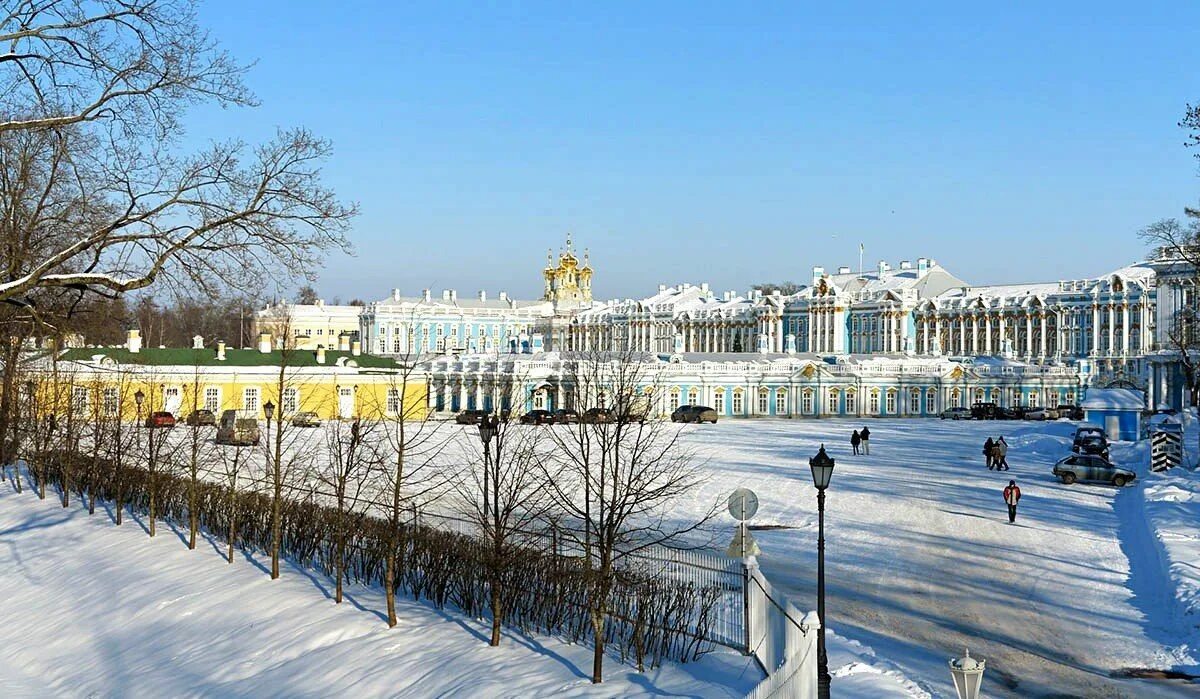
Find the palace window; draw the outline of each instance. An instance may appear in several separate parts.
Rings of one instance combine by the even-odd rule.
[[[961,393],[959,389],[956,388],[951,390],[950,397],[951,407],[962,407],[962,397]]]
[[[758,393],[758,404],[757,409],[759,414],[767,414],[769,411],[769,390],[765,388],[761,388]]]
[[[204,393],[204,408],[214,413],[218,412],[220,408],[220,389],[216,387],[206,387]]]
[[[813,414],[813,392],[806,388],[802,394],[802,412],[805,414]]]
[[[780,415],[785,414],[789,412],[787,405],[787,391],[781,388],[776,390],[775,395],[775,414]]]
[[[925,413],[931,415],[937,412],[936,403],[936,398],[937,394],[935,389],[930,389],[926,392],[925,401]]]
[[[1064,394],[1064,399],[1065,403],[1073,405],[1075,401],[1075,393],[1070,391],[1069,391]]]
[[[257,413],[259,409],[260,399],[260,389],[257,387],[248,387],[243,390],[243,402],[242,409],[249,412]]]
[[[389,415],[398,415],[401,410],[400,391],[396,388],[388,388],[386,395],[386,410]]]
[[[82,415],[86,413],[88,408],[88,390],[84,387],[72,387],[71,392],[71,408],[72,412],[78,415]]]
[[[725,401],[724,394],[724,389],[719,388],[715,391],[714,398],[714,408],[717,413],[722,415],[725,413],[724,406]]]
[[[688,405],[697,405],[699,400],[699,392],[697,388],[694,387],[689,389],[688,394]]]
[[[918,414],[921,412],[921,395],[919,389],[913,389],[910,393],[910,404],[909,408],[911,413]]]
[[[1031,391],[1028,395],[1028,407],[1039,407],[1039,395],[1037,391]]]
[[[889,414],[896,414],[897,398],[895,390],[889,390],[886,395],[886,412]]]
[[[743,392],[739,389],[734,391],[732,400],[733,414],[738,415],[742,415],[744,411],[743,408]]]
[[[984,390],[981,388],[976,388],[974,391],[974,398],[975,402],[984,402]]]
[[[292,415],[298,412],[299,402],[299,389],[295,387],[286,387],[283,391],[281,403],[281,409],[284,415]]]
[[[670,390],[669,397],[669,408],[672,412],[680,407],[681,392],[678,387],[674,387]]]
[[[848,414],[857,414],[857,395],[855,390],[847,390],[845,397],[845,412]]]
[[[831,414],[837,414],[839,411],[839,392],[835,389],[831,389],[827,396],[827,412]]]
[[[107,417],[111,417],[118,416],[120,411],[120,406],[118,389],[114,388],[104,388],[102,395],[102,406],[103,414]]]
[[[878,414],[880,411],[880,392],[876,389],[874,389],[870,392],[868,408],[870,414]]]
[[[1060,396],[1059,391],[1056,390],[1048,392],[1047,396],[1048,398],[1047,407],[1055,407],[1060,404]]]

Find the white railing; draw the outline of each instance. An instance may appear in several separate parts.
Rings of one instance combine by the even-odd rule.
[[[817,637],[821,622],[815,612],[803,613],[763,577],[756,566],[750,566],[746,585],[747,639],[750,651],[768,676],[747,695],[747,699],[817,699]]]

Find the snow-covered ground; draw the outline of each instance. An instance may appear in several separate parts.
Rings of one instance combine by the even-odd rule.
[[[870,420],[872,456],[850,456],[849,432],[863,423],[842,420],[814,421],[733,421],[690,429],[688,441],[707,457],[713,476],[695,503],[695,510],[737,487],[750,487],[762,501],[754,524],[782,527],[754,532],[764,552],[759,559],[765,574],[803,607],[815,606],[816,500],[807,461],[824,442],[837,464],[827,499],[827,580],[829,629],[868,646],[879,659],[872,668],[894,667],[914,685],[935,696],[954,697],[945,661],[969,646],[973,656],[986,658],[985,693],[1005,697],[1070,696],[1141,697],[1198,695],[1198,685],[1129,679],[1119,674],[1129,668],[1165,669],[1186,664],[1187,628],[1159,629],[1149,599],[1157,591],[1171,591],[1170,582],[1160,570],[1143,565],[1144,547],[1129,519],[1136,517],[1140,490],[1095,484],[1062,485],[1049,474],[1052,463],[1069,451],[1072,423],[962,422],[927,420]],[[988,436],[1006,435],[1011,471],[1002,474],[985,469],[981,445]],[[1010,478],[1018,481],[1024,491],[1017,524],[1009,525],[1001,491]],[[1145,473],[1145,454],[1132,446],[1114,448],[1114,459]],[[835,661],[839,676],[855,669]],[[849,680],[834,678],[836,696]]]
[[[0,697],[144,697],[231,696],[328,697],[332,696],[597,697],[656,696],[741,697],[762,677],[749,659],[731,651],[717,651],[692,664],[670,664],[642,675],[610,658],[604,685],[590,684],[591,649],[544,637],[507,633],[498,649],[486,645],[487,629],[479,622],[399,598],[399,627],[388,630],[381,613],[384,603],[381,589],[350,588],[348,601],[335,606],[328,578],[290,565],[272,582],[261,560],[241,557],[228,566],[212,540],[190,552],[171,528],[162,527],[153,540],[134,519],[117,528],[100,510],[91,518],[79,507],[64,509],[52,498],[41,501],[28,489],[18,496],[7,481],[0,489],[0,643],[5,657],[0,666]]]

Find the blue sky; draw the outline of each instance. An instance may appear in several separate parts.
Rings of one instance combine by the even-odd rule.
[[[866,245],[866,262],[932,257],[972,284],[1095,276],[1144,254],[1135,230],[1200,200],[1197,162],[1176,125],[1188,102],[1200,102],[1200,2],[975,3],[418,3],[207,0],[200,20],[239,59],[257,61],[247,80],[263,104],[251,110],[198,109],[191,123],[192,138],[266,138],[277,127],[304,125],[335,143],[326,177],[342,196],[362,205],[351,235],[357,256],[330,258],[317,285],[323,296],[381,298],[395,286],[414,294],[424,287],[537,295],[547,247],[559,247],[567,230],[591,250],[599,297],[647,296],[660,283],[709,281],[717,288],[744,289],[757,280],[809,280],[812,266],[857,265],[859,241]]]

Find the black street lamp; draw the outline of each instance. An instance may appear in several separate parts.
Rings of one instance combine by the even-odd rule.
[[[485,516],[490,517],[491,511],[489,487],[491,464],[491,457],[490,442],[497,436],[499,421],[496,416],[484,416],[479,425],[479,434],[483,446],[485,461],[483,479],[484,510]]]
[[[268,400],[263,406],[264,413],[267,421],[269,422],[272,418],[275,410],[275,406],[272,402]]]
[[[831,678],[828,669],[828,660],[825,639],[825,629],[827,625],[825,609],[824,543],[824,521],[825,491],[829,485],[835,464],[834,459],[828,456],[822,443],[816,456],[809,459],[814,485],[818,491],[818,570],[817,609],[820,625],[818,636],[818,698],[829,699]]]

